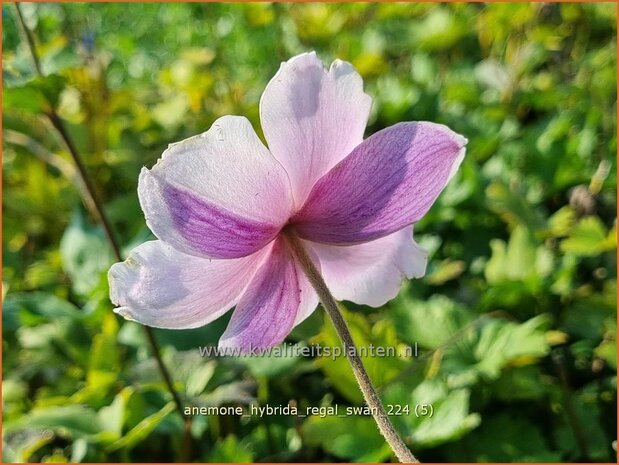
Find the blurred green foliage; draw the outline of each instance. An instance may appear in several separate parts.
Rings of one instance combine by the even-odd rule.
[[[80,186],[67,151],[43,115],[52,105],[66,121],[126,250],[150,238],[137,202],[136,185],[140,167],[152,165],[168,143],[204,131],[223,114],[246,114],[259,132],[258,103],[261,92],[281,62],[302,51],[316,50],[326,63],[337,57],[354,63],[375,101],[367,134],[403,119],[443,122],[470,140],[463,168],[415,232],[431,255],[427,277],[405,284],[398,298],[379,310],[344,303],[355,339],[362,345],[419,345],[419,356],[364,360],[387,405],[433,405],[434,416],[399,415],[391,418],[422,461],[616,461],[612,445],[616,432],[616,6],[610,3],[428,4],[266,4],[21,4],[27,25],[33,30],[45,78],[36,77],[11,4],[3,3],[3,461],[179,461],[183,455],[183,428],[137,324],[119,320],[111,311],[105,274],[113,259],[99,226],[92,223],[79,197]],[[189,331],[156,331],[176,384],[187,404],[198,406],[296,403],[300,406],[359,406],[362,400],[344,359],[290,357],[258,360],[200,358],[196,346],[215,342],[225,326],[226,316],[208,327]],[[391,458],[370,417],[250,418],[203,416],[194,418],[191,459],[201,461],[383,461]],[[331,325],[319,310],[288,338],[301,344],[337,344]]]

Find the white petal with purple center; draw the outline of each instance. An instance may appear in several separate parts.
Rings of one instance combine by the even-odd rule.
[[[290,185],[286,172],[260,141],[246,117],[227,116],[217,120],[207,132],[170,146],[152,170],[144,169],[140,176],[138,191],[142,208],[148,225],[155,235],[185,253],[210,258],[237,258],[250,255],[266,245],[275,237],[290,215],[292,204]]]

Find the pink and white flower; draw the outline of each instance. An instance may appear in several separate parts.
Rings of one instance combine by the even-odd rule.
[[[423,217],[461,164],[465,151],[466,139],[442,125],[426,122],[407,122],[388,127],[363,140],[372,99],[364,93],[362,79],[349,63],[336,60],[327,71],[314,53],[306,53],[284,62],[265,90],[260,101],[261,123],[269,148],[264,146],[245,117],[227,115],[217,120],[207,132],[169,146],[152,170],[144,168],[139,176],[138,193],[147,224],[159,240],[147,242],[137,247],[125,262],[114,264],[109,272],[110,296],[120,315],[149,326],[180,329],[204,326],[235,306],[234,313],[220,341],[220,347],[265,348],[279,343],[318,306],[318,298],[282,236],[284,228],[293,229],[307,248],[335,298],[379,307],[397,295],[402,279],[423,276],[428,256],[412,239],[412,225]]]

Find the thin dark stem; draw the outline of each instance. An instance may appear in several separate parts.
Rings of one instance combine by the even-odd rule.
[[[110,222],[97,195],[92,181],[88,175],[81,156],[77,150],[63,122],[54,109],[46,113],[50,121],[53,126],[57,131],[65,144],[77,168],[79,175],[85,187],[85,192],[89,199],[89,203],[94,206],[92,213],[103,228],[106,236],[113,250],[115,256],[118,261],[123,261],[121,250],[118,242],[115,236]]]
[[[93,182],[89,176],[82,157],[67,130],[62,120],[57,113],[55,108],[51,107],[46,114],[52,125],[57,131],[67,148],[77,169],[79,177],[84,187],[83,195],[87,197],[85,201],[86,207],[90,206],[91,213],[103,228],[106,236],[117,260],[123,261],[121,250],[101,201],[97,195]],[[161,375],[175,403],[178,412],[184,420],[185,434],[183,452],[188,458],[190,453],[192,417],[185,415],[180,396],[174,387],[172,378],[163,361],[160,350],[152,329],[147,326],[142,326],[145,332],[154,357]],[[40,65],[40,61],[35,45],[33,35],[25,23],[19,3],[14,3],[17,18],[22,32],[25,37],[36,72],[39,76],[43,76]]]
[[[163,377],[168,390],[173,398],[178,412],[183,419],[184,425],[184,434],[182,452],[181,462],[187,462],[191,456],[192,444],[191,435],[192,421],[192,417],[185,414],[182,402],[178,393],[174,387],[172,379],[164,363],[152,328],[146,326],[142,326],[144,329],[150,345],[161,375]]]
[[[554,350],[551,357],[559,378],[564,399],[564,404],[566,416],[582,458],[585,461],[590,461],[589,448],[585,431],[579,420],[573,401],[573,397],[565,367],[563,355],[558,350]]]
[[[300,240],[293,232],[287,231],[285,235],[291,250],[298,260],[303,270],[319,297],[320,301],[331,319],[344,347],[344,351],[347,356],[358,384],[367,404],[371,411],[380,431],[400,462],[407,463],[414,463],[419,462],[400,437],[388,417],[375,388],[368,375],[358,354],[353,338],[333,296],[330,292],[320,273],[312,261]]]
[[[30,51],[30,56],[37,74],[41,76],[43,75],[41,67],[32,32],[27,26],[23,17],[19,3],[13,3],[20,27],[20,29],[27,43],[28,47]]]

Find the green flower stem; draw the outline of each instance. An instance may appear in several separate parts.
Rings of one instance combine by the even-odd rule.
[[[77,169],[78,174],[84,187],[83,191],[84,201],[94,217],[103,228],[117,261],[123,260],[119,244],[114,234],[113,229],[101,202],[96,193],[94,185],[88,174],[82,157],[70,136],[62,120],[57,113],[55,108],[51,107],[46,114],[49,120],[60,136],[67,148]],[[182,401],[173,384],[172,378],[163,361],[159,347],[152,328],[145,326],[141,326],[144,330],[161,375],[175,403],[177,410],[183,419],[185,427],[185,435],[183,449],[183,454],[189,459],[191,447],[191,435],[192,417],[185,414]],[[36,50],[33,34],[27,26],[24,20],[19,3],[13,3],[20,28],[28,46],[35,70],[39,76],[43,77],[38,54]]]
[[[298,236],[292,231],[286,231],[284,235],[292,251],[319,297],[320,301],[330,318],[340,338],[358,384],[366,402],[371,411],[381,433],[400,462],[405,463],[415,463],[419,462],[400,437],[388,417],[375,388],[370,379],[356,350],[349,351],[348,348],[356,347],[352,336],[335,300],[320,273],[312,261]]]

